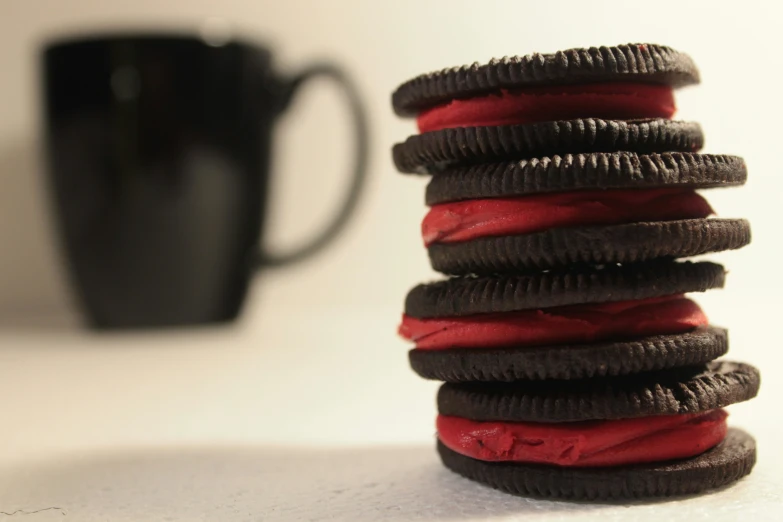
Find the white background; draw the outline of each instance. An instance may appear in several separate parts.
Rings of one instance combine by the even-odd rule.
[[[623,509],[524,502],[475,488],[440,471],[432,452],[435,384],[417,379],[407,367],[406,345],[394,337],[405,291],[418,281],[433,278],[417,231],[423,208],[424,180],[396,174],[390,161],[390,145],[415,131],[412,122],[393,117],[389,93],[402,81],[421,72],[505,55],[632,42],[664,43],[689,53],[701,68],[703,85],[678,92],[679,118],[701,121],[707,138],[706,152],[743,155],[751,171],[745,188],[706,193],[719,215],[751,219],[754,243],[743,251],[714,255],[731,271],[726,289],[697,297],[715,324],[731,327],[731,357],[758,364],[765,378],[759,399],[732,409],[731,422],[754,432],[760,443],[760,463],[754,475],[736,488],[702,499],[636,508],[640,514],[677,518],[762,518],[781,506],[783,456],[775,444],[783,435],[776,416],[782,384],[775,372],[781,363],[779,301],[783,176],[779,168],[781,119],[780,10],[773,2],[645,2],[355,1],[62,0],[0,0],[0,406],[3,416],[0,431],[0,513],[62,506],[26,518],[90,520],[179,520],[297,518],[373,519],[514,517],[591,515],[604,518],[625,517]],[[316,58],[336,59],[355,75],[372,118],[371,183],[356,219],[339,242],[318,258],[294,268],[261,274],[254,284],[243,318],[235,327],[149,334],[99,335],[80,332],[59,261],[38,152],[39,111],[36,54],[42,38],[77,30],[138,27],[198,28],[200,21],[216,15],[237,24],[245,35],[273,44],[281,71],[294,71]],[[349,132],[336,91],[324,83],[304,92],[279,128],[276,150],[274,197],[268,244],[280,247],[294,244],[330,213],[344,183],[343,165],[350,152]],[[355,501],[336,501],[329,480],[355,496]],[[378,483],[382,494],[362,490],[367,483]],[[271,467],[282,471],[261,476],[252,471]],[[234,498],[242,488],[254,493],[240,501]],[[354,460],[373,462],[370,470]]]

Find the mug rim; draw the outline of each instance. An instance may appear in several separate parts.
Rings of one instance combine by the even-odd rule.
[[[44,52],[89,44],[113,44],[124,42],[137,44],[153,42],[164,43],[183,43],[187,42],[200,44],[206,47],[217,49],[233,47],[247,47],[271,56],[271,50],[265,43],[250,40],[235,32],[223,43],[215,44],[208,41],[197,29],[185,30],[178,30],[174,29],[166,30],[155,29],[149,30],[140,30],[128,29],[126,30],[112,30],[76,32],[55,35],[41,40],[40,47]]]

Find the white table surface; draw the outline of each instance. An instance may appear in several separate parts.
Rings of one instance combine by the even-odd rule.
[[[398,309],[338,310],[309,314],[306,324],[289,310],[266,306],[234,328],[160,334],[95,335],[67,328],[3,330],[0,334],[0,395],[3,399],[3,428],[0,432],[0,511],[29,520],[128,521],[365,520],[626,520],[630,514],[634,520],[778,520],[783,504],[783,455],[776,444],[783,436],[776,401],[780,387],[773,378],[765,381],[762,395],[756,401],[731,408],[731,423],[753,432],[759,443],[759,463],[751,476],[732,487],[700,497],[661,503],[644,503],[627,506],[536,501],[512,497],[459,478],[441,467],[434,450],[435,383],[419,380],[407,367],[404,344],[392,336]]]

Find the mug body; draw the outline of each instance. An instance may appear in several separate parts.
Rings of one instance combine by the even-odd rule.
[[[169,35],[109,35],[51,42],[42,53],[48,170],[61,242],[77,296],[93,326],[125,328],[192,325],[230,320],[237,316],[249,284],[251,260],[259,244],[267,192],[271,129],[280,104],[268,50],[238,42],[214,46],[197,37]]]

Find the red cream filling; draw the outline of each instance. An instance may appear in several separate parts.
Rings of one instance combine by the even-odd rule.
[[[458,127],[508,125],[583,118],[619,119],[623,120],[653,118],[671,119],[676,110],[672,88],[665,85],[630,83],[606,83],[598,84],[531,87],[511,91],[503,90],[496,94],[454,101],[420,112],[417,121],[420,133]]]
[[[714,213],[709,203],[692,189],[672,188],[659,188],[640,190],[596,190],[532,195],[513,198],[478,199],[435,205],[430,210],[423,220],[421,227],[425,245],[465,241],[481,237],[533,233],[555,228],[620,224],[647,221],[661,221],[707,217]]]
[[[478,422],[458,417],[439,415],[437,419],[438,436],[442,443],[455,452],[478,460],[547,464],[559,466],[615,466],[662,461],[691,457],[702,453],[718,444],[725,438],[727,413],[721,409],[694,414],[659,416],[631,419],[561,423],[504,422]]]
[[[628,339],[652,335],[673,334],[685,332],[708,324],[707,317],[695,302],[680,295],[640,300],[593,304],[572,305],[552,308],[445,318],[420,319],[404,315],[398,332],[403,338],[413,341],[417,349],[482,348],[537,346]]]

